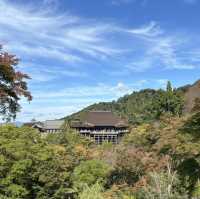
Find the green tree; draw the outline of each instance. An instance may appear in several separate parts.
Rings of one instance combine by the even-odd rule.
[[[166,87],[167,92],[173,92],[173,90],[172,85],[170,81],[168,81],[167,84],[167,89]]]
[[[82,162],[81,162],[79,166],[75,168],[74,173],[73,171],[72,179],[74,186],[75,187],[81,190],[83,189],[85,185],[91,186],[98,182],[99,183],[103,185],[107,182],[107,178],[109,173],[110,173],[110,168],[107,164],[100,160],[98,160],[92,159],[94,160],[90,160]]]
[[[22,128],[18,128],[11,126],[0,127],[0,198],[6,198],[13,199],[17,198],[22,199],[35,199],[48,198],[53,199],[68,198],[68,196],[72,194],[72,183],[70,180],[70,175],[74,168],[74,160],[70,151],[68,151],[63,145],[49,144],[46,139],[41,137],[34,129],[24,127]]]
[[[181,92],[176,90],[173,90],[170,82],[168,82],[167,85],[166,91],[162,90],[159,90],[155,96],[155,97],[151,106],[149,107],[152,112],[153,114],[154,112],[155,117],[158,118],[163,114],[170,114],[174,116],[180,116],[182,113],[184,103],[183,96]]]
[[[200,112],[198,112],[194,114],[188,119],[180,130],[185,133],[192,134],[193,137],[194,135],[194,137],[199,139],[200,137]]]

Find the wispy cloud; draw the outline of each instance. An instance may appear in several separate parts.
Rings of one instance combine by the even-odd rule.
[[[59,5],[59,1],[53,0],[45,0],[34,3],[30,1],[25,4],[16,4],[10,0],[0,0],[0,43],[4,44],[6,49],[16,54],[21,58],[20,69],[29,74],[32,78],[32,89],[34,100],[30,106],[25,105],[21,116],[27,117],[31,117],[30,111],[34,113],[33,115],[42,118],[46,117],[39,115],[41,111],[52,117],[51,112],[59,116],[68,114],[94,102],[112,100],[131,92],[143,88],[149,84],[148,80],[143,80],[127,84],[125,79],[121,76],[131,76],[132,74],[145,72],[156,69],[163,70],[190,70],[199,68],[200,64],[200,59],[199,38],[195,39],[189,34],[185,35],[177,30],[176,32],[167,30],[159,23],[155,21],[151,21],[138,27],[126,26],[104,18],[99,19],[89,19],[70,13],[67,9],[63,12],[56,10]],[[73,78],[76,86],[64,88],[69,78]],[[121,3],[129,4],[132,0],[114,0],[118,6]],[[165,83],[165,79],[153,82],[157,85],[161,86]],[[50,86],[55,84],[59,87],[55,90]],[[36,91],[36,81],[40,85]],[[92,86],[90,80],[91,78],[95,81]],[[48,84],[48,90],[42,87]],[[111,79],[114,75],[115,81]],[[41,104],[44,105],[40,111]],[[116,82],[112,84],[107,82]]]
[[[28,65],[24,72],[28,72],[34,81],[45,82],[51,81],[57,78],[59,76],[74,77],[86,77],[88,76],[87,72],[82,71],[82,65],[95,60],[101,60],[110,59],[123,53],[123,49],[117,47],[113,41],[110,38],[113,32],[118,32],[117,28],[111,24],[88,20],[73,15],[68,12],[58,13],[55,6],[59,2],[46,0],[39,4],[16,4],[8,0],[0,0],[0,42],[4,45],[4,49],[16,54],[21,60],[20,64],[23,66]],[[48,66],[40,62],[39,67],[35,68],[38,63],[38,59],[41,62],[48,62]]]
[[[135,72],[145,71],[153,67],[161,67],[167,69],[192,69],[196,67],[195,63],[192,61],[191,57],[186,57],[179,53],[180,50],[186,42],[184,36],[173,35],[166,32],[154,21],[151,22],[138,28],[125,28],[118,24],[94,21],[89,20],[73,15],[68,12],[58,14],[55,9],[52,12],[52,4],[58,1],[42,1],[43,3],[38,6],[28,5],[29,6],[17,5],[6,0],[0,0],[0,39],[9,51],[16,53],[19,57],[35,60],[42,59],[50,61],[56,61],[65,68],[70,64],[70,67],[77,65],[81,66],[85,62],[92,62],[92,60],[104,60],[106,59],[111,61],[126,56],[130,57],[124,64],[122,59],[120,65],[123,63],[125,67]],[[77,77],[79,76],[77,71],[71,71],[67,70],[66,76]],[[50,80],[54,77],[50,73],[45,80]],[[121,0],[127,3],[132,0]],[[195,49],[187,49],[188,53]],[[54,67],[50,64],[49,68]],[[122,38],[120,42],[118,38]]]
[[[60,65],[55,65],[51,64],[50,66],[46,64],[40,64],[29,62],[23,62],[23,63],[19,65],[19,69],[24,71],[26,73],[31,77],[31,82],[47,82],[53,80],[60,79],[65,77],[69,78],[68,77],[76,78],[75,77],[79,78],[83,78],[88,76],[88,74],[82,70],[81,69],[77,69],[73,67],[65,66],[64,64],[59,66]]]
[[[191,38],[181,34],[177,33],[171,34],[167,33],[155,22],[151,22],[151,23],[138,29],[129,30],[128,32],[131,33],[134,38],[136,37],[144,44],[143,50],[143,54],[139,56],[133,61],[128,63],[126,67],[136,72],[143,72],[153,67],[157,68],[170,69],[194,69],[199,67],[199,62],[197,65],[197,61],[199,61],[199,57],[198,50],[195,55],[194,50],[197,46],[187,46],[191,43]]]
[[[40,120],[59,118],[66,116],[94,103],[102,102],[102,101],[106,102],[110,102],[119,98],[127,94],[131,94],[133,91],[137,91],[149,87],[152,83],[154,88],[165,88],[167,80],[165,79],[142,79],[128,84],[121,81],[113,85],[101,83],[91,86],[87,86],[81,85],[83,86],[69,87],[64,89],[43,91],[39,90],[34,91],[32,95],[36,96],[35,100],[30,104],[23,100],[22,99],[22,103],[24,108],[18,117],[22,118],[27,121],[33,118]]]
[[[149,24],[145,25],[142,25],[144,26],[138,28],[132,29],[127,30],[127,32],[132,34],[136,36],[138,36],[144,39],[153,38],[158,36],[162,34],[163,32],[163,31],[155,21],[151,21]]]
[[[134,82],[130,84],[126,84],[122,81],[112,85],[101,83],[91,86],[83,86],[69,87],[64,89],[56,90],[47,90],[49,91],[41,90],[36,90],[32,92],[35,97],[34,101],[30,105],[24,100],[22,100],[23,108],[22,112],[20,113],[18,117],[23,118],[27,121],[33,118],[40,120],[48,119],[59,118],[63,117],[72,113],[78,111],[83,108],[94,103],[102,102],[103,101],[108,102],[116,99],[120,97],[133,92],[133,90],[138,90],[143,88],[148,84],[148,80],[140,80]]]
[[[111,27],[106,24],[98,24],[95,22],[87,22],[87,20],[81,19],[68,13],[63,13],[59,14],[51,9],[51,4],[46,4],[46,7],[38,6],[28,5],[30,6],[17,5],[5,0],[0,0],[0,37],[2,42],[6,45],[7,49],[18,54],[21,58],[25,55],[38,58],[55,59],[66,62],[75,62],[84,61],[84,56],[89,56],[91,59],[96,57],[101,58],[100,53],[105,58],[121,51],[112,47],[111,42],[106,41],[105,35],[111,31],[112,31]]]

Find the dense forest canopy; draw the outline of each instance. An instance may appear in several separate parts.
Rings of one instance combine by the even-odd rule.
[[[125,96],[114,102],[96,104],[89,107],[67,119],[81,118],[89,110],[110,110],[119,115],[126,118],[132,124],[133,124],[129,134],[125,135],[120,144],[116,145],[109,143],[104,143],[98,146],[92,140],[81,137],[78,133],[66,126],[62,133],[43,135],[31,128],[25,127],[17,127],[6,125],[0,127],[0,198],[5,199],[116,199],[187,199],[200,197],[200,142],[199,138],[200,126],[200,105],[198,97],[194,101],[194,105],[192,111],[188,115],[183,114],[185,103],[184,93],[187,92],[182,89],[173,89],[169,81],[165,90],[157,90],[147,89]]]
[[[200,180],[200,142],[199,137],[200,127],[200,113],[197,112],[191,115],[182,117],[167,115],[160,117],[160,120],[155,123],[144,123],[133,128],[130,133],[125,136],[119,145],[113,145],[109,143],[105,143],[99,146],[94,144],[92,141],[84,138],[72,130],[68,129],[61,133],[42,136],[35,130],[30,128],[24,127],[19,128],[12,126],[8,126],[0,127],[0,198],[5,199],[50,199],[74,199],[78,198],[83,199],[157,199],[174,199],[183,198],[187,199],[200,197],[199,178]]]

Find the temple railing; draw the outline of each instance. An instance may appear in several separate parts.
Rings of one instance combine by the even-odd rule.
[[[130,131],[126,130],[118,130],[114,131],[116,130],[109,130],[111,131],[106,130],[108,131],[104,130],[99,130],[101,131],[93,130],[81,130],[78,132],[82,133],[97,134],[114,134],[127,133]]]

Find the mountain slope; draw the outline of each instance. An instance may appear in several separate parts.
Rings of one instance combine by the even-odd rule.
[[[111,111],[115,114],[126,119],[127,119],[130,124],[141,123],[146,121],[150,121],[155,119],[155,115],[153,114],[152,107],[153,101],[155,105],[155,103],[161,90],[146,89],[139,91],[135,91],[131,94],[120,98],[116,101],[108,102],[103,102],[89,106],[80,111],[65,118],[65,119],[70,120],[78,120],[84,117],[84,116],[87,111],[96,110],[107,110]],[[195,83],[196,84],[191,85],[187,85],[176,89],[176,92],[183,96],[184,100],[184,113],[190,112],[194,106],[194,102],[195,98],[200,98],[200,80]]]
[[[84,116],[87,111],[96,110],[107,110],[111,111],[115,114],[128,120],[129,123],[139,123],[142,121],[150,120],[153,119],[152,116],[149,111],[149,106],[153,101],[156,95],[157,91],[152,89],[147,89],[137,92],[133,92],[133,93],[129,95],[125,95],[125,96],[120,98],[116,101],[108,102],[103,102],[89,106],[80,111],[65,118],[65,119],[70,120],[78,119],[76,120],[78,120],[84,117]]]
[[[200,80],[196,82],[192,85],[188,87],[185,93],[185,103],[184,112],[191,112],[191,111],[195,104],[195,100],[196,98],[200,98]]]

